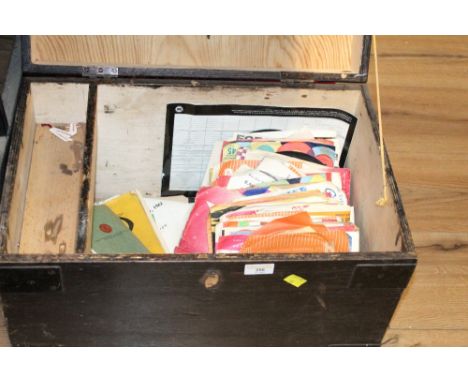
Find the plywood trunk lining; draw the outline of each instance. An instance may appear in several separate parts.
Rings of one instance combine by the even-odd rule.
[[[86,84],[64,83],[65,84],[55,83],[31,83],[31,97],[34,107],[34,115],[36,123],[81,123],[86,121],[87,106],[88,100],[88,90],[89,86]]]
[[[145,195],[159,196],[160,192],[166,113],[166,104],[175,102],[201,104],[237,104],[298,107],[339,108],[357,116],[358,122],[346,165],[352,169],[352,199],[356,212],[356,222],[361,229],[361,248],[362,252],[381,251],[401,251],[402,246],[398,239],[400,225],[393,201],[383,208],[374,205],[382,190],[378,145],[360,88],[340,90],[329,90],[313,88],[252,87],[220,86],[209,87],[167,86],[156,87],[128,85],[97,85],[95,124],[86,127],[94,130],[85,145],[85,125],[74,139],[74,144],[81,143],[91,153],[90,170],[85,177],[81,168],[70,177],[59,170],[59,162],[77,159],[70,156],[70,146],[40,128],[35,128],[36,124],[48,121],[76,121],[85,122],[88,105],[88,84],[71,84],[33,83],[26,114],[22,148],[18,165],[24,167],[29,157],[32,162],[27,190],[22,176],[17,175],[12,205],[23,203],[25,212],[9,220],[10,236],[8,252],[35,253],[75,253],[77,231],[86,232],[84,253],[89,253],[92,203],[137,188]],[[61,237],[57,237],[55,241],[44,241],[44,226],[53,227],[61,215],[66,220]],[[79,208],[85,179],[89,180],[89,192],[85,210],[90,218],[79,223]],[[71,163],[64,163],[69,169]]]
[[[157,88],[146,87],[101,85],[98,89],[97,112],[97,133],[98,137],[96,199],[103,199],[128,191],[129,185],[152,197],[160,195],[166,115],[166,107],[168,103],[215,104],[238,104],[268,106],[338,108],[354,114],[360,95],[360,90],[346,90],[338,91],[311,89],[298,89],[274,87],[230,87],[222,86],[206,88],[198,87],[177,87],[165,86]]]
[[[324,36],[207,36],[31,36],[31,63],[43,65],[71,65],[75,66],[106,65],[125,67],[211,69],[293,71],[323,73],[359,73],[362,58],[363,44],[363,36],[334,36],[330,35]]]
[[[67,254],[75,253],[78,205],[82,180],[82,164],[84,143],[88,85],[78,84],[32,83],[27,100],[20,147],[12,198],[9,207],[6,250],[10,253],[31,254],[31,253],[54,254],[60,253]],[[78,123],[77,133],[71,142],[65,142],[51,133],[47,124],[70,123]]]
[[[34,253],[54,253],[66,254],[75,253],[78,209],[82,179],[82,169],[85,129],[85,124],[78,125],[78,130],[72,142],[64,142],[49,132],[49,127],[39,124],[36,129],[32,153],[30,174],[26,196],[19,252],[23,254]]]
[[[360,230],[360,242],[362,251],[376,251],[401,250],[400,229],[399,218],[396,213],[395,202],[389,193],[388,203],[384,206],[377,206],[376,202],[383,193],[382,172],[380,160],[380,151],[368,112],[365,105],[364,97],[360,97],[354,114],[358,120],[352,144],[350,148],[345,166],[351,168],[352,178],[351,187],[352,203],[355,208],[355,218]]]
[[[30,169],[36,125],[34,117],[34,112],[32,98],[30,92],[27,96],[23,123],[21,140],[16,167],[16,174],[13,186],[12,196],[9,208],[10,212],[7,217],[7,227],[5,240],[6,240],[5,246],[8,253],[16,253],[19,251],[21,230],[23,219],[25,200],[29,177],[29,169]],[[10,155],[16,154],[11,151]]]

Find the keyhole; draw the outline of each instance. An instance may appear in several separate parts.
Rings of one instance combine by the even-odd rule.
[[[219,286],[221,280],[221,276],[219,271],[207,271],[202,278],[201,282],[204,285],[206,289],[213,289]]]

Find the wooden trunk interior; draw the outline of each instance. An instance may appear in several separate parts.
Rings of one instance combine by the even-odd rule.
[[[359,73],[363,49],[363,36],[340,35],[339,36],[210,36],[31,36],[31,63],[41,65],[70,65],[74,66],[93,65],[109,65],[123,67],[215,69],[248,70],[276,70],[324,73]]]
[[[384,252],[405,251],[404,244],[398,239],[401,228],[393,197],[385,207],[377,207],[375,201],[381,196],[382,184],[379,148],[363,94],[359,85],[345,90],[306,89],[277,87],[221,86],[205,87],[177,86],[97,85],[95,124],[86,126],[89,85],[68,83],[32,83],[27,99],[23,130],[12,199],[10,204],[5,249],[7,253],[34,254],[71,254],[81,252],[77,247],[77,234],[89,230],[92,221],[79,219],[80,197],[85,176],[83,172],[83,155],[85,148],[86,129],[94,128],[94,151],[91,175],[88,180],[91,185],[89,207],[96,201],[135,189],[147,195],[156,196],[160,194],[166,114],[166,104],[173,102],[200,104],[236,104],[302,107],[338,108],[355,115],[358,121],[345,166],[350,167],[352,172],[351,204],[355,206],[356,222],[361,231],[361,252]],[[71,142],[65,142],[50,133],[47,124],[68,123],[79,123],[77,133]],[[84,251],[89,252],[89,235],[88,246]]]

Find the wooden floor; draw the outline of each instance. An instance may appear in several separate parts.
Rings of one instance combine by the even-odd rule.
[[[468,218],[468,121],[468,37],[382,37],[378,39],[379,66],[384,133],[385,139],[416,246],[419,262],[410,285],[400,303],[384,339],[385,345],[468,345]],[[373,86],[374,73],[370,72],[369,86]]]
[[[389,346],[454,345],[468,345],[468,218],[468,128],[468,37],[379,37],[378,43],[384,135],[417,249],[419,263],[410,285],[402,299],[384,339],[384,344]],[[0,323],[0,344],[7,344],[6,334],[1,339],[2,327]],[[372,91],[374,73],[371,68],[369,84]]]

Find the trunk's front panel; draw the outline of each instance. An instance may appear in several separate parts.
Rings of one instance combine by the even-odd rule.
[[[4,284],[2,296],[12,345],[120,346],[287,346],[368,345],[379,344],[401,294],[411,275],[415,265],[413,261],[382,262],[328,261],[300,262],[275,262],[273,274],[244,276],[244,262],[127,263],[77,263],[61,264],[61,281],[56,281],[56,266],[52,267],[48,278],[41,269],[37,292],[30,285],[23,290],[9,289],[8,284]],[[307,281],[298,287],[283,280],[290,275],[299,276]],[[22,283],[36,284],[34,272],[26,271]],[[13,270],[3,267],[5,274]],[[44,290],[46,282],[51,288]]]

